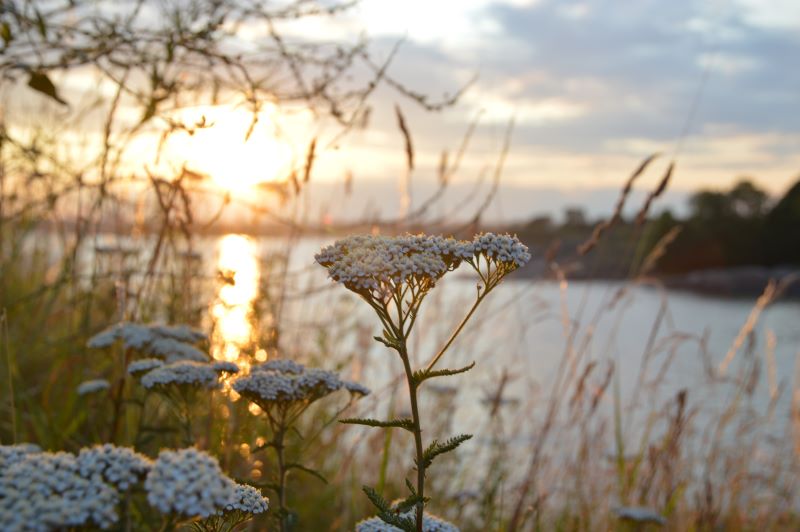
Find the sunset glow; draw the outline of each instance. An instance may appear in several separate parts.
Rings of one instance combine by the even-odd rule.
[[[166,159],[172,164],[186,165],[188,169],[209,176],[217,186],[234,193],[245,193],[258,184],[279,179],[287,173],[292,161],[292,151],[288,144],[280,139],[280,130],[277,122],[278,114],[274,106],[265,105],[262,111],[256,115],[256,124],[252,126],[254,117],[251,111],[240,107],[224,106],[203,106],[184,109],[175,118],[188,126],[202,124],[206,127],[197,127],[192,134],[180,132],[171,135],[165,147]]]

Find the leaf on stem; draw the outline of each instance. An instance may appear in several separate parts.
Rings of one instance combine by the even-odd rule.
[[[462,443],[472,438],[473,436],[469,434],[463,434],[451,438],[441,443],[434,439],[429,446],[423,451],[423,462],[422,466],[425,470],[430,466],[435,458],[440,455],[454,450]]]
[[[356,424],[374,427],[389,428],[402,428],[411,432],[414,430],[414,422],[409,418],[403,418],[386,421],[382,421],[374,419],[364,418],[348,418],[346,419],[339,420],[340,423],[347,424]]]
[[[322,474],[315,470],[302,465],[298,463],[291,463],[286,466],[286,470],[297,469],[311,475],[315,477],[325,484],[328,484],[328,481]]]
[[[456,375],[462,373],[464,373],[470,370],[475,366],[475,362],[473,362],[469,365],[458,369],[424,370],[419,370],[413,373],[414,382],[418,385],[428,379],[436,377]]]
[[[415,520],[410,518],[399,515],[392,509],[387,501],[371,487],[363,486],[362,488],[369,499],[378,511],[378,517],[388,524],[396,527],[406,532],[414,532],[416,528],[415,525]]]

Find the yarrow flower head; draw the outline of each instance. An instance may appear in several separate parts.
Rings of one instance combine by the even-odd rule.
[[[136,360],[130,363],[127,368],[128,373],[132,375],[138,375],[163,366],[165,363],[161,359],[153,358],[144,358],[142,359]]]
[[[117,491],[103,481],[99,474],[87,478],[81,475],[75,456],[64,452],[29,454],[5,470],[0,477],[0,530],[33,530],[42,531],[92,525],[105,529],[111,527],[117,520],[116,508],[119,498]]]
[[[82,382],[77,386],[76,391],[79,396],[82,396],[98,392],[108,390],[110,387],[110,382],[104,379],[95,379]]]
[[[430,513],[426,512],[423,515],[423,532],[459,532],[459,528],[455,525]],[[378,517],[374,517],[360,521],[357,523],[355,528],[356,532],[402,532],[401,529],[387,523]],[[399,515],[413,520],[416,510],[417,509],[413,508]]]
[[[214,389],[221,388],[219,374],[228,370],[222,369],[217,369],[211,364],[185,360],[172,363],[155,368],[143,376],[140,381],[141,385],[148,389],[172,386],[187,386]]]
[[[667,524],[667,520],[658,511],[643,507],[626,507],[616,506],[611,509],[617,516],[620,520],[633,522],[639,524],[654,524],[663,526]]]
[[[5,445],[0,445],[0,474],[2,474],[2,470],[14,464],[23,459],[26,455],[42,452],[41,448],[37,445],[29,443],[21,443],[23,444]]]
[[[224,509],[221,513],[238,511],[249,514],[256,515],[266,512],[269,506],[269,499],[263,496],[259,490],[249,485],[243,484],[236,484]]]
[[[307,404],[343,388],[357,395],[365,395],[369,393],[368,389],[358,384],[340,379],[338,375],[329,371],[312,368],[306,368],[302,365],[292,361],[284,360],[274,360],[266,363],[253,366],[249,374],[238,378],[234,381],[232,386],[234,390],[263,408],[268,408],[271,404],[301,402]]]
[[[348,237],[322,249],[315,257],[316,261],[327,269],[330,277],[354,292],[379,299],[385,299],[404,285],[412,285],[421,290],[429,290],[446,273],[456,268],[462,260],[470,255],[469,243],[439,236],[409,235],[392,237],[388,236],[359,235]]]
[[[197,517],[206,518],[223,510],[230,504],[235,492],[236,484],[222,472],[216,459],[205,453],[193,448],[172,451],[165,450],[160,453],[145,481],[148,503],[164,514],[174,513],[189,517]]]
[[[208,355],[193,345],[198,342],[208,340],[207,335],[201,331],[184,325],[169,326],[165,325],[148,325],[123,322],[112,326],[91,338],[86,345],[90,348],[105,348],[109,347],[118,341],[122,341],[123,347],[127,349],[134,349],[141,352],[164,359],[168,363],[180,360],[208,361]]]
[[[125,447],[119,447],[109,444],[82,449],[77,456],[77,467],[80,475],[86,478],[92,478],[98,476],[121,491],[125,491],[141,481],[152,466],[152,462],[145,456]]]
[[[211,366],[215,371],[223,373],[236,374],[241,370],[238,365],[232,362],[226,361],[216,361],[211,364]]]
[[[475,236],[472,242],[472,251],[474,257],[483,256],[488,262],[506,266],[515,269],[523,266],[529,262],[531,258],[528,247],[521,243],[517,237],[507,234],[482,233]]]

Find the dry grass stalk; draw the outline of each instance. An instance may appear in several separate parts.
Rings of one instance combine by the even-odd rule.
[[[675,240],[684,228],[681,226],[674,227],[659,240],[645,259],[639,275],[641,276],[645,276],[653,271],[658,262],[665,254],[668,248]]]
[[[643,206],[636,217],[636,221],[637,225],[642,225],[646,221],[649,210],[653,202],[664,193],[668,185],[674,170],[675,163],[673,160],[669,165],[657,188],[647,197]]]
[[[642,161],[635,171],[631,174],[621,192],[613,213],[610,218],[598,224],[595,228],[590,238],[577,248],[579,255],[583,256],[589,253],[598,244],[604,233],[609,230],[620,221],[622,212],[635,182],[644,172],[651,162],[661,154],[653,153]]]

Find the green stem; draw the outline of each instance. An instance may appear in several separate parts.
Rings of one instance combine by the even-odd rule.
[[[424,495],[425,471],[423,456],[422,432],[417,399],[417,385],[413,377],[413,372],[411,368],[406,346],[406,340],[404,336],[402,339],[402,348],[400,354],[403,361],[408,384],[415,442],[417,469],[417,494],[420,500],[417,504],[416,513],[416,526],[417,532],[422,532],[423,528],[423,521],[424,505],[423,501]]]
[[[4,308],[0,317],[2,320],[4,343],[4,348],[6,357],[8,376],[8,383],[10,408],[12,431],[12,443],[17,444],[17,421],[15,397],[13,382],[13,367],[8,335],[8,319],[6,310]]]
[[[278,489],[279,515],[279,527],[281,532],[287,532],[288,528],[288,509],[286,506],[286,469],[284,453],[284,445],[285,427],[281,426],[275,434],[274,439],[274,448],[277,456],[278,464]]]
[[[447,342],[430,362],[426,368],[426,371],[430,371],[445,353],[460,333],[463,328],[470,319],[482,301],[490,291],[490,288],[486,288],[478,296],[467,314],[452,334]]]

